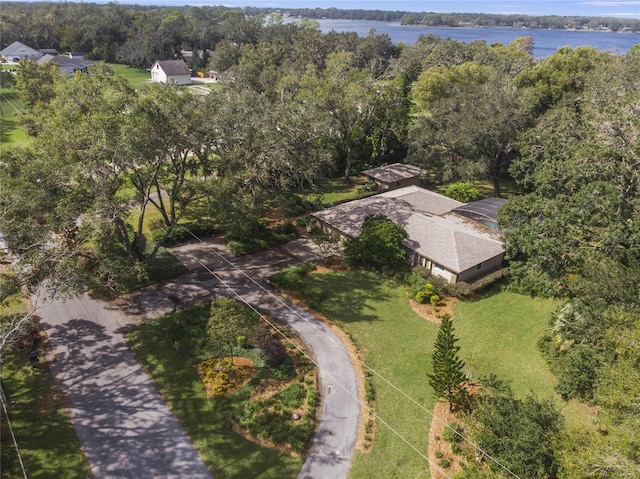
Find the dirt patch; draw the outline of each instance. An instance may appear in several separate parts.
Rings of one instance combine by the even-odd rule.
[[[444,402],[438,402],[434,408],[433,415],[430,426],[428,442],[428,454],[430,465],[430,477],[433,479],[443,479],[461,471],[461,462],[466,460],[464,458],[453,453],[451,448],[451,444],[443,438],[443,435],[447,424],[451,422],[456,422],[460,423],[455,413],[450,411],[448,403]],[[448,463],[449,467],[442,467]]]
[[[442,301],[438,304],[437,309],[430,304],[419,303],[411,299],[409,301],[412,308],[417,314],[427,320],[436,324],[440,324],[442,315],[447,314],[453,319],[453,305],[457,302],[457,298],[452,297]]]
[[[316,268],[309,274],[314,274],[331,273],[341,271],[345,271],[348,269],[342,263],[342,259],[337,256],[331,256],[333,257],[326,258],[322,261],[316,264]]]

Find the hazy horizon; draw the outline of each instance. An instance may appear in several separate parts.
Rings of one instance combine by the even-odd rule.
[[[395,1],[385,0],[322,0],[307,1],[299,0],[120,0],[119,4],[160,5],[177,5],[243,7],[247,6],[278,9],[305,8],[328,8],[397,11],[451,13],[520,14],[534,16],[545,16],[549,15],[628,18],[640,18],[640,0],[628,1],[600,1],[554,0],[528,1],[508,0],[473,1],[467,0],[430,1],[400,0]],[[95,3],[107,3],[112,0],[94,0]]]

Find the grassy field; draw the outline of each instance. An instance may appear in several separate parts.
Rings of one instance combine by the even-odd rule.
[[[518,294],[499,291],[475,300],[459,302],[455,305],[455,317],[454,326],[457,334],[460,339],[461,355],[474,378],[495,374],[500,378],[508,380],[517,397],[524,397],[529,393],[546,398],[554,396],[555,377],[551,374],[543,357],[538,350],[537,341],[546,327],[551,314],[560,304],[551,300],[534,299]]]
[[[354,339],[368,365],[416,401],[418,406],[406,399],[403,395],[374,376],[373,381],[376,398],[376,411],[383,420],[387,422],[404,438],[421,452],[426,453],[428,432],[430,423],[427,411],[431,411],[436,401],[426,381],[426,375],[430,365],[430,351],[439,327],[415,314],[406,299],[404,290],[394,281],[367,272],[347,272],[311,275],[308,279],[316,290],[322,291],[325,299],[318,301],[317,307],[324,314],[342,326]],[[391,477],[418,478],[428,476],[428,467],[425,460],[390,429],[378,422],[373,450],[369,453],[357,453],[354,459],[350,478]]]
[[[249,477],[259,479],[278,479],[295,478],[302,465],[302,459],[290,456],[271,449],[261,447],[241,437],[233,431],[229,418],[232,412],[234,403],[247,400],[249,389],[245,387],[227,396],[217,399],[207,399],[205,390],[193,364],[173,349],[167,347],[167,341],[162,322],[168,320],[167,316],[140,324],[128,337],[128,341],[137,358],[149,373],[199,451],[205,462],[217,479],[243,479]],[[208,315],[210,305],[207,303],[193,308],[189,308],[178,313],[183,315],[181,321],[188,321],[197,315]]]
[[[400,284],[371,273],[357,272],[340,272],[310,275],[306,280],[313,291],[322,291],[313,303],[321,312],[339,324],[352,336],[362,352],[365,362],[430,412],[435,404],[426,376],[430,370],[432,349],[438,326],[418,316],[410,307],[403,288]],[[558,304],[553,301],[536,299],[495,289],[491,294],[469,301],[457,303],[454,308],[454,328],[461,345],[460,357],[465,360],[468,369],[476,378],[494,373],[510,384],[519,398],[532,393],[538,398],[553,398],[570,422],[581,421],[588,425],[587,410],[572,403],[563,404],[553,390],[555,381],[535,344],[547,325],[549,316]],[[350,478],[354,479],[375,477],[428,477],[428,463],[386,426],[379,423],[372,452],[355,454]],[[374,376],[377,413],[418,450],[426,454],[430,414]]]
[[[361,197],[361,195],[358,189],[363,186],[366,182],[364,177],[352,177],[352,180],[350,184],[345,184],[343,178],[337,178],[329,179],[326,184],[321,186],[311,194],[307,195],[307,199],[310,201],[314,201],[319,196],[324,206],[329,206],[349,200],[355,199]]]
[[[132,86],[136,89],[142,89],[145,83],[150,80],[150,74],[148,70],[142,69],[133,68],[126,65],[118,64],[111,64],[111,63],[107,65],[117,74],[122,76],[126,78]]]
[[[31,479],[48,479],[52,478],[71,479],[84,479],[91,476],[91,471],[80,446],[78,438],[67,414],[63,398],[44,364],[37,365],[36,369],[32,370],[29,363],[28,351],[10,348],[3,353],[3,363],[2,368],[3,382],[8,398],[12,403],[9,409],[9,415],[27,475]],[[23,477],[17,454],[3,413],[2,412],[0,453],[2,466],[0,477],[10,479]]]
[[[24,106],[18,97],[16,88],[0,88],[0,144],[7,144],[23,145],[28,143],[31,139],[27,137],[26,131],[24,127],[20,122],[22,113],[24,112]]]

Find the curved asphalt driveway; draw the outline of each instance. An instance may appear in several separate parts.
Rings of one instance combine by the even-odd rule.
[[[207,479],[211,478],[195,449],[147,376],[132,356],[122,335],[129,325],[183,306],[209,299],[215,295],[239,295],[244,301],[295,330],[309,348],[308,354],[314,358],[318,367],[322,402],[319,424],[310,453],[299,474],[298,479],[339,479],[347,477],[356,441],[360,409],[357,377],[348,353],[338,336],[324,323],[303,309],[291,304],[264,284],[263,280],[282,268],[317,258],[308,242],[298,241],[276,250],[235,258],[216,240],[176,247],[172,251],[191,271],[174,281],[153,286],[111,305],[86,297],[65,301],[51,301],[39,305],[43,325],[47,331],[56,357],[52,365],[54,376],[69,399],[71,416],[96,478],[176,478]]]
[[[356,442],[360,410],[357,378],[350,356],[340,338],[323,322],[304,309],[290,303],[264,282],[270,275],[287,267],[307,261],[319,259],[310,241],[302,240],[294,241],[281,248],[235,258],[219,241],[213,239],[174,248],[170,251],[193,273],[182,278],[184,283],[179,286],[173,283],[162,286],[168,299],[164,305],[156,304],[162,308],[177,307],[170,301],[197,302],[215,295],[236,296],[260,311],[295,330],[308,347],[307,353],[315,360],[319,374],[322,404],[318,427],[310,453],[299,474],[298,479],[339,479],[347,477]],[[144,291],[132,299],[132,303],[141,309],[149,309],[150,302]]]

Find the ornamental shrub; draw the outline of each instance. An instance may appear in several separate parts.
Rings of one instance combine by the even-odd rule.
[[[414,297],[414,300],[419,303],[425,303],[428,296],[425,290],[421,290],[417,292]]]
[[[458,183],[453,183],[448,186],[445,191],[445,195],[453,199],[461,202],[466,203],[477,200],[480,196],[480,192],[476,187],[469,183],[463,182],[456,182]]]

